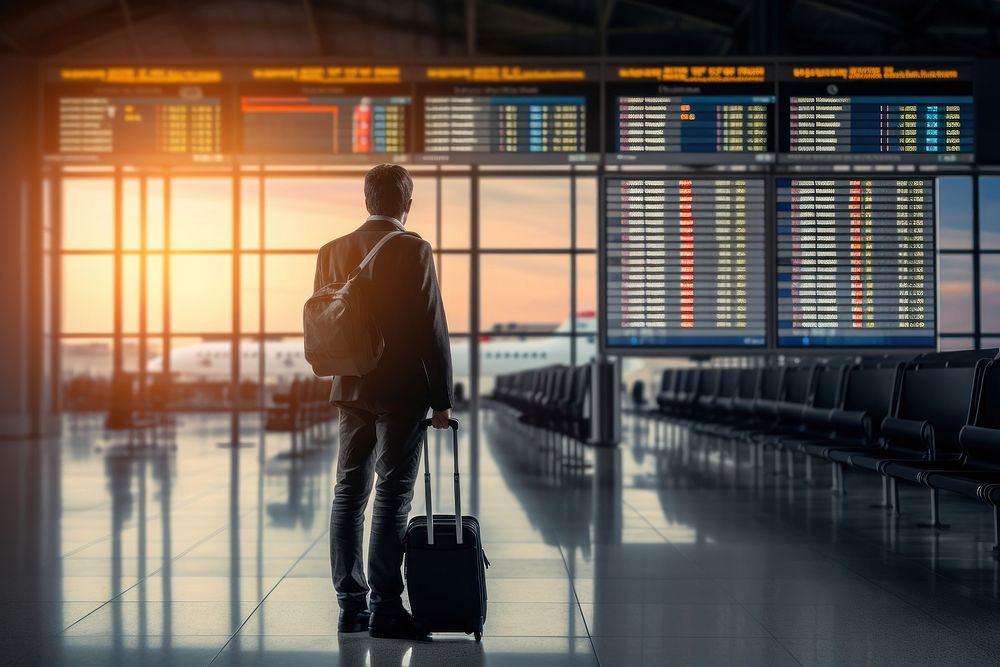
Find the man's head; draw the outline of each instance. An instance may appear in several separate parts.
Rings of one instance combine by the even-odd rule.
[[[407,170],[401,166],[393,164],[381,164],[371,169],[365,177],[364,188],[366,204],[366,208],[371,215],[383,215],[403,220],[410,209],[412,201],[413,181]]]

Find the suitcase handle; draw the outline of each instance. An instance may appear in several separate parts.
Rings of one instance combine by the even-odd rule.
[[[429,454],[427,430],[432,424],[432,418],[421,420],[420,425],[423,435],[423,447],[425,492],[427,523],[427,543],[430,545],[434,544],[433,516],[431,493],[431,477],[429,469]],[[454,498],[456,521],[456,543],[461,545],[463,541],[460,483],[460,476],[458,462],[458,436],[459,422],[454,419],[449,419],[448,423],[453,435],[453,456]]]

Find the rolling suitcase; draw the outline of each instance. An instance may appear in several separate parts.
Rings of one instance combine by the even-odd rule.
[[[426,516],[413,517],[408,524],[405,535],[405,563],[404,574],[413,618],[421,633],[446,632],[461,632],[474,635],[477,642],[481,639],[487,611],[487,598],[485,572],[488,562],[483,551],[479,523],[475,517],[461,515],[460,478],[458,466],[458,421],[449,420],[453,436],[455,515],[434,515],[432,511],[431,486],[428,458],[427,429],[431,423],[430,418],[420,422],[423,433]]]

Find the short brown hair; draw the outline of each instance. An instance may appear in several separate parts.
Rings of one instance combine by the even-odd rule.
[[[365,177],[364,188],[366,207],[369,213],[373,215],[383,215],[400,218],[405,211],[408,203],[412,197],[413,183],[411,176],[404,167],[394,164],[381,164],[371,169]]]

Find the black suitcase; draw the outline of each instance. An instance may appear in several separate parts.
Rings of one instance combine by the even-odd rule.
[[[483,548],[478,520],[471,516],[461,516],[460,479],[458,464],[458,421],[449,420],[453,436],[455,515],[434,515],[432,511],[431,486],[428,458],[427,432],[431,419],[422,420],[425,490],[427,515],[412,518],[408,524],[405,536],[405,566],[404,571],[412,615],[420,633],[447,632],[461,632],[474,635],[477,642],[481,639],[487,612],[487,598],[485,570],[488,564]],[[433,517],[429,524],[426,517]]]

